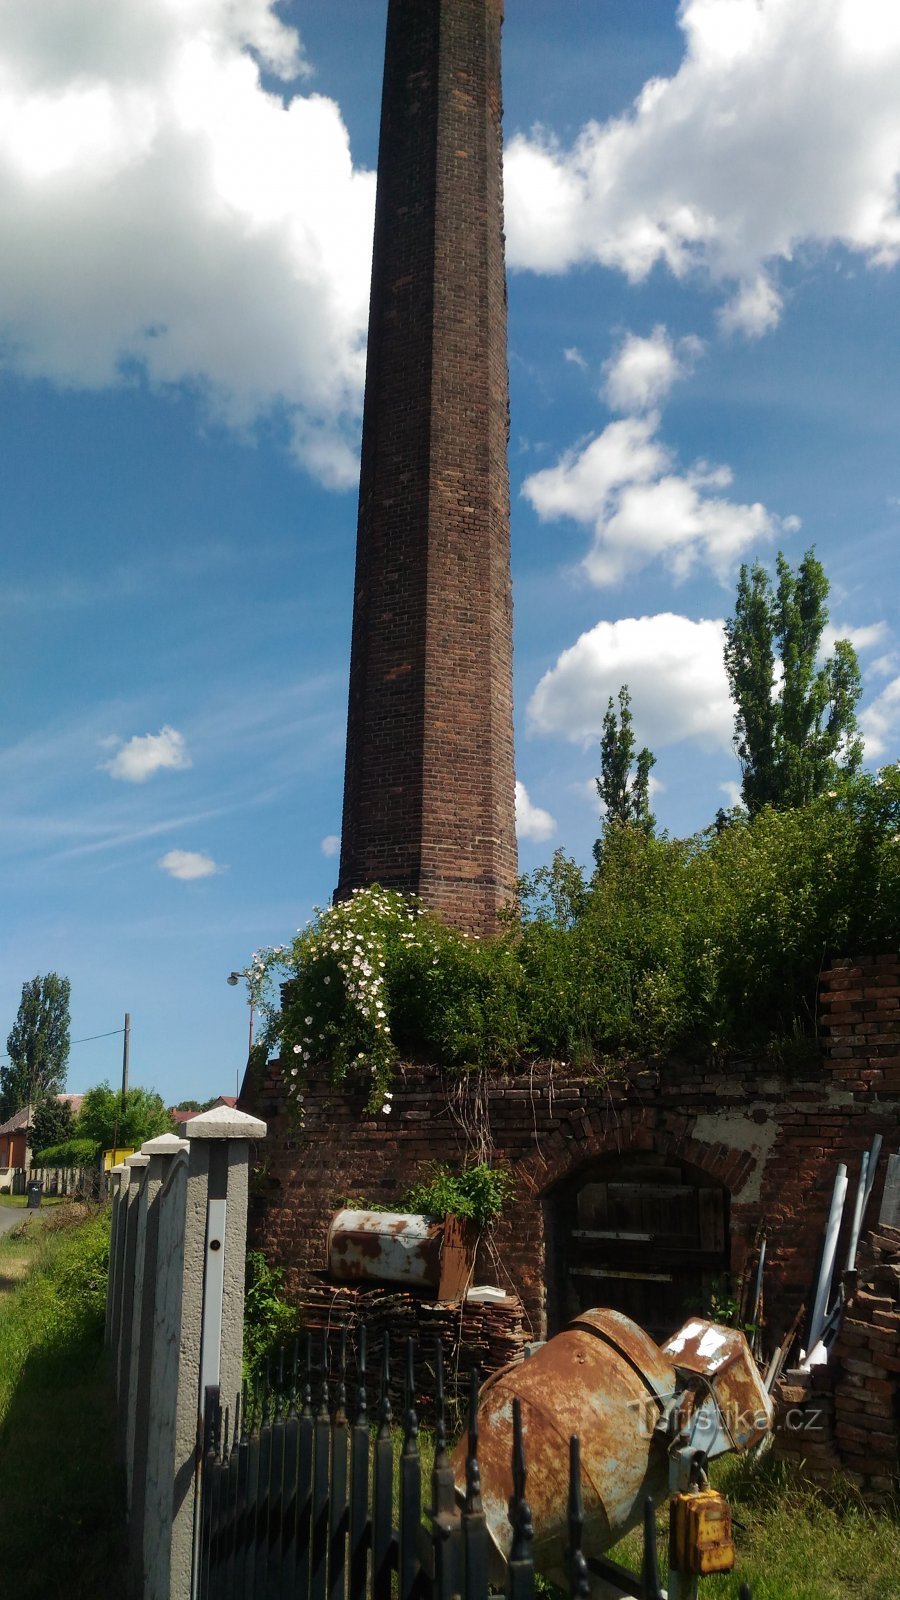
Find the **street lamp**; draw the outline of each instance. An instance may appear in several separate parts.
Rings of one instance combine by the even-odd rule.
[[[242,978],[248,982],[248,989],[250,1012],[248,1050],[248,1062],[253,1046],[254,1012],[254,995],[249,970],[237,971],[233,970],[228,976],[226,980],[229,986],[237,986]],[[237,1093],[240,1094],[240,1071],[238,1068],[236,1078]]]

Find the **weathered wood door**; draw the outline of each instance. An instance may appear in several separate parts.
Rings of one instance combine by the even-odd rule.
[[[727,1190],[687,1164],[649,1154],[604,1157],[584,1168],[546,1197],[545,1212],[548,1276],[548,1308],[551,1332],[585,1309],[602,1305],[625,1312],[656,1339],[668,1337],[691,1313],[708,1310],[712,1296],[723,1289],[729,1266]]]

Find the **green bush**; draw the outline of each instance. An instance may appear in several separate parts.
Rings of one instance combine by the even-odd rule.
[[[493,1168],[482,1162],[455,1173],[445,1164],[433,1163],[422,1181],[407,1192],[402,1203],[403,1210],[443,1218],[449,1215],[471,1219],[482,1232],[499,1218],[515,1187],[510,1174],[501,1168]]]
[[[261,1252],[248,1250],[246,1261],[243,1353],[246,1376],[251,1377],[260,1371],[271,1352],[284,1345],[297,1329],[297,1310],[281,1298],[285,1269],[269,1266]]]
[[[100,1154],[100,1147],[93,1139],[73,1138],[62,1144],[48,1147],[34,1155],[34,1165],[41,1167],[88,1167],[96,1164]]]
[[[280,1045],[288,1087],[301,1114],[306,1073],[312,1064],[329,1064],[335,1083],[352,1077],[367,1087],[369,1111],[391,1114],[391,1074],[398,1059],[427,1060],[452,1070],[503,1067],[538,1056],[583,1065],[608,1053],[729,1052],[765,1049],[781,1059],[815,1035],[819,974],[831,957],[896,949],[900,940],[900,766],[859,778],[799,809],[730,814],[716,827],[687,839],[652,838],[641,828],[614,825],[606,830],[598,868],[590,880],[562,853],[521,884],[521,907],[498,938],[477,941],[446,927],[414,901],[376,887],[321,913],[291,946],[256,954],[252,969],[255,993],[269,1011],[268,1045]],[[287,976],[282,1009],[263,990],[276,973]]]

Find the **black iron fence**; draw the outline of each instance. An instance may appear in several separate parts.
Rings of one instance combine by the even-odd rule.
[[[355,1380],[348,1394],[346,1333],[332,1350],[324,1339],[316,1351],[308,1340],[302,1369],[297,1348],[289,1362],[224,1408],[217,1388],[206,1390],[201,1480],[197,1600],[485,1600],[499,1586],[492,1582],[492,1544],[482,1506],[478,1456],[477,1377],[473,1375],[469,1394],[465,1494],[457,1495],[451,1463],[442,1351],[439,1343],[430,1369],[434,1411],[434,1458],[430,1478],[430,1505],[424,1517],[415,1356],[411,1340],[406,1349],[406,1401],[400,1429],[396,1428],[390,1396],[390,1354],[387,1334],[381,1347],[379,1394],[373,1417],[367,1394],[366,1332],[359,1329]],[[638,1577],[604,1559],[587,1559],[582,1548],[583,1513],[579,1440],[572,1437],[569,1460],[567,1572],[572,1600],[590,1600],[592,1571],[613,1578],[638,1600],[665,1600],[658,1573],[654,1508],[649,1498],[644,1509],[642,1570]],[[527,1473],[518,1400],[513,1402],[512,1493],[508,1507],[511,1541],[503,1588],[510,1600],[535,1600],[534,1528],[526,1495]],[[751,1600],[745,1586],[740,1600]]]

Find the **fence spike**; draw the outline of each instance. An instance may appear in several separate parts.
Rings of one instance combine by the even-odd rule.
[[[470,1512],[481,1511],[480,1471],[478,1457],[479,1432],[478,1421],[479,1374],[477,1368],[473,1368],[470,1377],[468,1432],[468,1453],[466,1459],[466,1510]]]
[[[739,1600],[752,1600],[751,1591],[748,1584],[744,1583],[741,1586],[739,1593]]]
[[[415,1350],[414,1341],[410,1336],[407,1340],[406,1351],[406,1405],[404,1421],[404,1435],[403,1448],[404,1454],[415,1454],[417,1450],[417,1442],[419,1431],[418,1419],[415,1407]]]
[[[336,1401],[336,1419],[342,1422],[346,1420],[347,1388],[346,1382],[347,1364],[347,1331],[345,1327],[340,1330],[339,1347],[338,1379]]]
[[[443,1353],[443,1342],[439,1335],[436,1341],[435,1374],[435,1405],[436,1415],[435,1438],[435,1454],[436,1460],[443,1457],[447,1450],[447,1439],[444,1382]]]
[[[587,1563],[582,1548],[584,1514],[581,1487],[580,1456],[580,1441],[577,1434],[570,1437],[568,1516],[569,1540],[569,1587],[572,1600],[590,1600],[590,1578]]]
[[[227,1464],[227,1461],[230,1454],[230,1409],[226,1406],[224,1411],[223,1434],[221,1457],[222,1461]]]
[[[290,1383],[290,1395],[288,1411],[289,1416],[293,1417],[297,1416],[298,1386],[299,1349],[299,1340],[295,1337],[292,1344],[291,1372]]]
[[[513,1438],[512,1461],[513,1495],[510,1503],[509,1518],[513,1531],[513,1537],[510,1555],[510,1562],[529,1562],[534,1532],[531,1508],[526,1498],[527,1471],[525,1457],[520,1397],[514,1397],[513,1402]]]
[[[247,1439],[247,1428],[248,1396],[249,1388],[248,1381],[245,1379],[242,1386],[243,1402],[241,1408],[241,1444],[245,1443]]]
[[[312,1333],[307,1333],[305,1344],[304,1382],[302,1415],[309,1417],[313,1416],[312,1405]]]
[[[379,1433],[389,1432],[393,1416],[390,1398],[389,1386],[390,1380],[390,1334],[385,1328],[383,1336],[381,1375],[381,1391],[379,1400],[378,1413]]]
[[[642,1600],[662,1600],[663,1591],[660,1586],[656,1541],[655,1507],[651,1496],[647,1496],[644,1501],[643,1514],[643,1551],[641,1572]]]
[[[327,1334],[323,1334],[322,1343],[322,1361],[318,1400],[317,1421],[329,1421],[328,1341]]]
[[[357,1356],[358,1382],[356,1400],[356,1425],[362,1427],[367,1425],[366,1362],[367,1329],[366,1324],[362,1323],[359,1328]]]
[[[271,1382],[271,1359],[267,1356],[264,1370],[262,1412],[262,1427],[268,1427],[270,1420]]]

